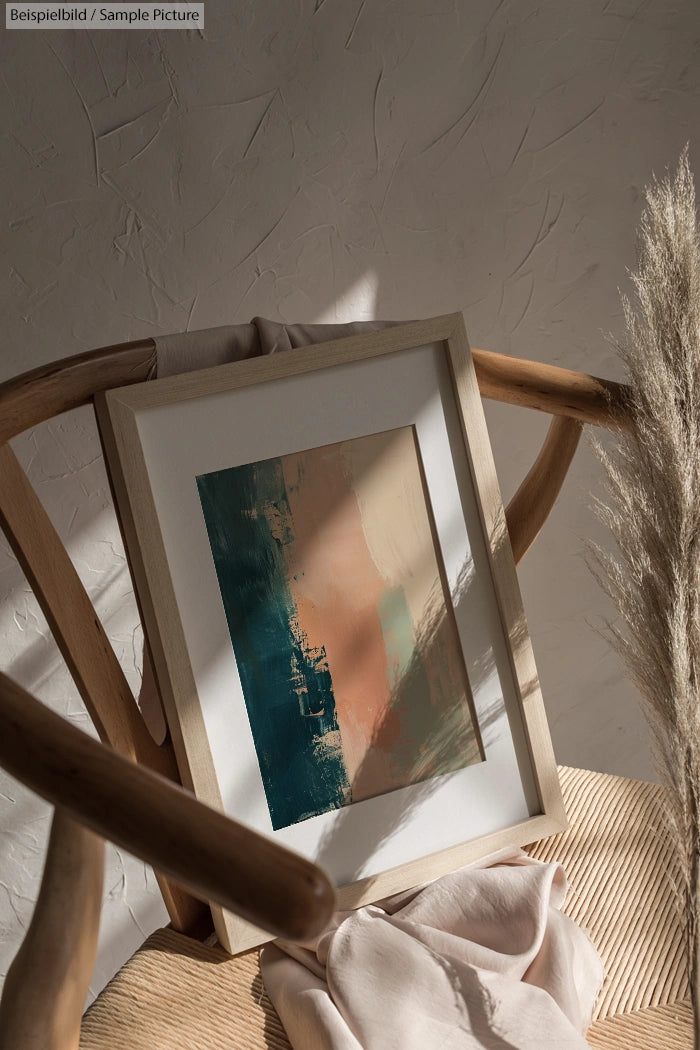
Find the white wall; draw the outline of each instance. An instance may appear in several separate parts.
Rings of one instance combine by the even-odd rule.
[[[689,138],[692,164],[700,91],[700,18],[696,0],[478,0],[237,0],[207,0],[205,32],[5,31],[0,39],[2,328],[0,380],[67,354],[135,337],[247,320],[256,313],[285,321],[422,316],[462,309],[474,345],[615,377],[619,370],[604,333],[620,333],[619,287],[632,263],[643,184],[675,160]],[[563,762],[640,776],[649,774],[644,726],[617,662],[589,626],[605,607],[582,561],[582,537],[595,531],[587,506],[596,466],[584,449],[546,532],[521,569],[522,586],[557,754]],[[132,682],[138,682],[139,628],[89,411],[82,411],[19,438],[15,447],[77,561]],[[45,623],[4,541],[0,541],[0,631],[2,667],[82,727],[86,715],[48,638]],[[0,784],[0,965],[6,968],[32,912],[47,831],[47,808],[7,777]],[[96,990],[150,929],[166,920],[150,875],[132,859],[111,851]],[[505,495],[511,494],[537,449],[547,421],[534,413],[490,405],[488,417]]]

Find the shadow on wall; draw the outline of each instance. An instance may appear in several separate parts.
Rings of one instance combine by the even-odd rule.
[[[411,808],[432,791],[431,778],[463,766],[461,758],[455,763],[455,740],[464,736],[465,700],[435,718],[425,739],[416,742],[409,755],[410,768],[403,771],[404,783],[424,782],[409,806],[399,792],[394,795],[395,805],[383,827],[367,828],[365,816],[356,808],[344,808],[331,835],[321,845],[319,860],[322,864],[328,851],[344,853],[349,870],[359,873],[368,854],[405,821]],[[389,702],[375,722],[367,751],[352,777],[351,798],[369,797],[376,792],[370,785],[376,779],[373,754],[378,747],[385,751],[387,735],[394,736],[395,723],[415,692],[413,685],[420,679],[423,683],[426,665],[444,665],[447,640],[443,634],[454,617],[446,605],[435,598],[436,579],[416,629],[415,647],[393,688]],[[107,525],[106,513],[102,511],[77,534],[69,528],[72,542],[78,540],[83,559],[88,542],[108,545],[112,556],[119,556],[121,568],[102,572],[100,589],[91,588],[98,605],[105,603],[112,609],[119,594],[118,604],[134,616],[135,610],[123,553],[115,545],[119,540],[89,537],[90,525]],[[46,639],[42,634],[14,660],[9,669],[13,677],[29,679],[32,689],[48,689],[55,680],[58,663],[57,655],[50,652]],[[491,653],[485,652],[470,663],[469,680],[472,692],[478,691],[483,682],[493,671]],[[469,605],[474,574],[472,563],[464,566],[452,598],[456,608]],[[488,734],[502,712],[499,704],[492,710],[482,711],[474,744],[480,751],[479,734],[488,744]],[[356,664],[365,660],[368,642],[361,631],[353,635],[351,661]],[[304,560],[304,547],[315,548],[317,531],[328,527],[328,521],[320,521],[308,532],[297,555],[301,564]],[[17,806],[13,812],[15,830],[19,831],[23,823],[23,809]],[[137,665],[137,627],[130,634],[132,646],[130,656]],[[422,540],[430,539],[430,550],[423,548],[422,561],[434,559],[431,534],[426,534]],[[89,469],[102,474],[102,466],[91,456],[88,460]],[[28,461],[30,472],[37,469],[35,456]],[[23,589],[17,568],[15,590]],[[376,463],[370,461],[365,468],[371,473],[376,470]],[[339,508],[329,504],[328,513],[333,517]],[[111,514],[109,524],[115,536],[116,522]],[[80,706],[77,720],[85,722],[86,718]],[[35,452],[37,437],[35,433],[29,440]],[[414,569],[417,576],[423,575],[419,565]],[[25,462],[27,449],[19,449]],[[465,761],[479,759],[476,753]],[[363,824],[363,834],[358,834],[359,824]],[[435,564],[428,574],[438,572]],[[499,542],[507,542],[507,537],[500,537]]]
[[[475,344],[610,375],[613,365],[598,331],[620,317],[616,286],[631,260],[640,186],[679,155],[698,110],[696,0],[580,4],[549,0],[536,6],[487,0],[426,11],[425,5],[284,3],[271,0],[235,5],[208,0],[206,33],[30,32],[0,34],[3,73],[0,100],[8,129],[0,178],[4,216],[3,379],[69,353],[132,338],[247,320],[257,314],[290,321],[423,316],[463,308]],[[116,526],[103,527],[109,499],[93,425],[80,412],[17,442],[18,451],[97,603],[134,687],[139,679],[137,622]],[[63,671],[57,671],[41,618],[6,547],[0,545],[0,620],[5,666],[71,718],[85,718]],[[24,898],[35,895],[41,854],[35,806],[12,788],[16,803],[2,803],[2,827],[9,825],[8,905],[0,907],[5,946],[17,941]],[[510,422],[493,442],[506,484],[523,473],[526,443],[509,441]],[[576,609],[542,610],[556,649],[577,649]],[[560,692],[579,691],[579,710],[589,712],[590,691],[604,704],[610,682],[591,690],[561,670]]]
[[[133,688],[138,688],[142,635],[101,454],[92,409],[81,409],[21,436],[12,444],[70,552]],[[88,716],[31,590],[4,539],[0,540],[0,629],[3,639],[3,669],[80,728],[96,736]],[[29,923],[38,890],[48,834],[51,808],[16,782],[0,774],[0,881],[4,890],[0,907],[0,972],[6,971]],[[168,919],[152,875],[140,863],[108,846],[99,954],[90,995],[91,999],[143,939],[143,935]]]

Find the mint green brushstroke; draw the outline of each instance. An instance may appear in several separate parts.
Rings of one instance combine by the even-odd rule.
[[[417,636],[417,630],[403,590],[400,586],[387,591],[380,600],[378,609],[387,655],[387,672],[391,694],[389,708],[401,727],[383,747],[395,778],[406,783],[413,783],[461,768],[474,759],[464,750],[464,737],[468,735],[468,723],[459,697],[445,694],[442,683],[429,678]],[[445,740],[436,735],[436,727],[449,714],[457,723],[451,747],[445,748]]]

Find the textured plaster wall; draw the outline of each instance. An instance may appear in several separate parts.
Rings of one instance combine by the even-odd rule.
[[[691,140],[691,163],[700,164],[696,139],[700,85],[700,17],[696,0],[402,0],[207,1],[205,32],[4,31],[0,40],[1,378],[91,347],[153,334],[247,320],[257,313],[286,321],[421,316],[462,309],[474,345],[616,377],[618,368],[603,333],[620,331],[619,287],[632,260],[643,185]],[[520,573],[558,760],[642,777],[649,773],[645,729],[617,662],[589,626],[605,607],[582,562],[582,536],[596,532],[586,505],[596,471],[589,451],[580,452],[561,504]],[[18,438],[16,449],[72,553],[134,686],[139,680],[140,632],[90,412],[81,411]],[[0,636],[2,667],[83,728],[87,717],[47,635],[47,627],[5,542],[0,540]],[[6,967],[30,918],[47,834],[48,808],[5,776],[0,782],[0,969]],[[111,850],[96,990],[164,914],[151,876],[139,863]],[[510,495],[536,452],[547,421],[533,413],[489,405],[488,418],[504,493]]]

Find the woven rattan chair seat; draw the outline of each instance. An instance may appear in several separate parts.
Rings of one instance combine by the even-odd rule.
[[[664,792],[660,786],[561,766],[560,777],[570,823],[568,830],[534,845],[528,851],[542,860],[561,860],[571,883],[564,910],[589,932],[602,957],[607,975],[588,1037],[592,1046],[609,1050],[679,1050],[692,1047],[692,1018],[688,1002],[687,965],[675,906],[673,885],[678,873],[664,831]],[[256,951],[232,959],[218,947],[208,947],[166,929],[154,933],[99,997],[84,1018],[80,1050],[285,1050],[290,1046],[262,986]]]

